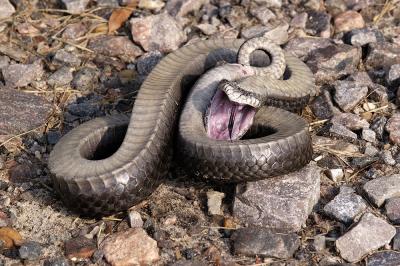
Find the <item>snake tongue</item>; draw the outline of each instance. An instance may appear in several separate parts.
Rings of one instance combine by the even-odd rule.
[[[212,100],[206,116],[206,120],[207,134],[210,138],[220,140],[236,140],[241,138],[251,126],[256,112],[256,109],[250,106],[237,103],[229,100],[228,96],[221,90],[218,89]]]

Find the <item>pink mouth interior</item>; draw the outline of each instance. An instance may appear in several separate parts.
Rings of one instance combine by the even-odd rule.
[[[236,140],[241,138],[251,126],[256,112],[255,108],[248,105],[245,105],[230,101],[227,95],[221,90],[218,89],[212,100],[207,115],[207,133],[209,138],[220,140]]]

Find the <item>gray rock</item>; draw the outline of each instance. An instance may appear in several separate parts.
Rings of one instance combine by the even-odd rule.
[[[357,134],[353,132],[346,127],[340,124],[332,124],[329,129],[329,134],[333,136],[342,138],[350,140],[356,140],[357,138]]]
[[[19,255],[20,258],[26,260],[35,260],[40,258],[42,254],[42,250],[43,248],[40,243],[39,243],[32,241],[28,241],[26,242],[25,242],[20,246],[18,251]]]
[[[365,64],[367,70],[370,70],[383,68],[387,70],[393,65],[400,64],[400,45],[394,43],[384,42],[382,43],[373,43],[369,44],[369,49]]]
[[[285,44],[288,40],[288,34],[289,24],[285,23],[283,23],[271,30],[263,34],[263,36],[271,40],[276,43],[276,44],[281,45]]]
[[[314,164],[310,164],[296,172],[276,178],[242,184],[237,185],[233,208],[233,215],[244,223],[253,226],[259,226],[282,230],[285,232],[292,232],[299,231],[319,198],[320,184],[320,168]]]
[[[385,39],[382,33],[378,30],[370,28],[364,28],[362,29],[356,29],[352,30],[345,35],[344,38],[346,43],[356,46],[363,46],[369,43],[383,42],[386,40]]]
[[[389,137],[392,142],[396,144],[400,144],[400,113],[394,113],[390,119],[387,122],[385,126],[386,131],[390,132],[389,133]]]
[[[330,24],[331,16],[327,13],[323,11],[320,11],[312,10],[308,12],[308,19],[306,23],[306,28],[310,34],[327,38],[328,37],[330,37]]]
[[[376,141],[376,135],[375,131],[372,130],[368,128],[363,128],[362,133],[362,139],[372,143],[375,143]]]
[[[264,5],[270,8],[281,8],[282,4],[282,0],[254,0],[255,2],[259,4]]]
[[[138,59],[136,67],[139,74],[140,75],[148,75],[151,71],[159,62],[162,59],[163,55],[158,51],[152,51],[145,54]]]
[[[268,7],[264,6],[253,5],[250,10],[250,13],[255,17],[264,25],[268,25],[270,21],[276,18],[276,16]]]
[[[245,28],[244,27],[241,31],[241,37],[247,39],[263,36],[263,34],[264,34],[270,30],[270,28],[266,26],[260,25],[256,25]]]
[[[375,162],[379,161],[379,157],[375,156],[366,156],[362,157],[356,157],[352,159],[351,160],[351,165],[356,168],[360,169],[368,166]]]
[[[56,258],[46,259],[43,265],[46,266],[71,266],[71,264],[68,259],[62,257],[58,257]]]
[[[367,72],[363,71],[359,71],[359,72],[354,73],[345,80],[354,81],[357,85],[362,86],[372,87],[374,84]]]
[[[139,212],[133,210],[129,210],[128,215],[129,223],[131,228],[142,228],[144,223]]]
[[[351,223],[356,218],[364,212],[367,207],[366,203],[361,196],[357,195],[354,190],[348,187],[341,187],[340,192],[337,196],[324,207],[324,212],[330,216],[335,218],[337,220],[346,223]]]
[[[344,176],[344,173],[342,169],[340,168],[337,168],[333,169],[327,169],[325,172],[325,173],[328,177],[329,178],[336,183],[342,180]]]
[[[392,86],[396,86],[400,85],[400,64],[395,64],[391,66],[387,74],[386,79],[387,83]]]
[[[310,107],[314,115],[321,119],[328,119],[335,115],[336,114],[341,114],[340,110],[333,105],[329,90],[322,90],[322,91],[319,96],[318,96],[311,102]]]
[[[10,62],[10,58],[7,56],[0,56],[0,70],[8,66]]]
[[[0,20],[2,19],[6,19],[10,17],[11,16],[15,13],[15,9],[13,5],[8,1],[10,0],[0,0]]]
[[[64,66],[66,67],[62,67],[52,74],[49,78],[47,82],[49,85],[54,86],[62,86],[69,85],[73,78],[72,70],[70,67]]]
[[[61,133],[58,131],[48,131],[47,134],[47,140],[48,144],[53,145],[54,145],[59,141],[61,137]]]
[[[395,227],[389,224],[384,220],[375,216],[371,213],[367,213],[362,216],[359,223],[336,241],[336,247],[340,253],[341,257],[350,262],[355,262],[360,260],[365,255],[387,244],[389,244],[396,232]]]
[[[369,127],[369,123],[364,119],[359,116],[359,115],[351,113],[341,113],[334,115],[331,120],[331,123],[344,125],[346,127],[351,130],[359,130],[363,128],[367,128]]]
[[[54,56],[53,61],[54,64],[57,65],[61,65],[78,66],[81,64],[81,60],[78,56],[71,52],[61,49],[62,50],[58,50]]]
[[[367,97],[373,101],[378,102],[382,105],[384,105],[388,103],[388,92],[386,87],[382,85],[374,83],[374,84],[368,87],[369,88],[369,92],[368,93],[369,97]]]
[[[207,192],[207,200],[208,214],[211,215],[223,215],[223,213],[221,209],[222,201],[225,196],[225,194],[221,192],[211,190]]]
[[[398,197],[394,197],[396,198],[392,198],[388,199],[385,205],[385,208],[386,214],[390,221],[394,223],[395,224],[400,224],[400,198]]]
[[[297,57],[303,60],[309,57],[309,56],[312,52],[332,45],[332,41],[326,38],[318,38],[304,37],[300,37],[298,38],[294,38],[289,41],[286,45],[284,49],[284,50],[293,54]]]
[[[98,6],[115,7],[119,7],[119,0],[96,0]]]
[[[35,95],[12,89],[1,89],[0,98],[0,135],[17,134],[31,130],[45,123],[52,110],[53,106],[41,97]]]
[[[139,56],[143,53],[141,49],[137,46],[126,36],[100,36],[93,39],[89,42],[88,48],[96,52],[104,55],[113,57],[117,57],[126,62],[134,62],[135,58]]]
[[[368,155],[369,156],[374,156],[378,154],[379,152],[379,150],[370,143],[366,143],[365,150],[364,149],[364,154]]]
[[[347,112],[352,110],[359,102],[367,96],[368,92],[368,87],[364,86],[360,86],[354,82],[342,80],[339,80],[334,83],[335,92],[334,97],[335,101],[343,111]]]
[[[384,116],[377,116],[371,121],[371,124],[370,128],[375,131],[376,135],[376,136],[379,140],[383,140],[383,136],[386,123],[387,123],[387,118]]]
[[[99,104],[98,100],[94,99],[80,103],[76,103],[70,104],[67,108],[67,110],[71,115],[83,118],[92,118],[92,117],[101,115],[102,113],[99,108]]]
[[[76,89],[81,91],[90,90],[96,87],[98,83],[99,71],[96,69],[88,67],[84,67],[75,73],[73,79],[71,83],[72,88]]]
[[[317,83],[322,84],[326,83],[330,83],[333,81],[352,74],[356,72],[359,63],[361,59],[361,50],[360,48],[345,44],[338,44],[336,45],[330,45],[313,51],[306,60],[307,65],[309,66],[314,74]]]
[[[399,252],[389,251],[385,251],[381,252],[378,252],[367,257],[366,260],[366,266],[398,266],[400,261],[400,254]]]
[[[294,233],[288,234],[276,233],[265,228],[249,227],[247,228],[241,228],[235,231],[232,236],[234,252],[237,254],[249,256],[263,256],[279,258],[283,259],[292,257],[294,253],[300,246],[300,241],[298,235]]]
[[[62,37],[66,39],[73,39],[78,38],[83,36],[87,33],[88,29],[88,26],[83,22],[76,22],[78,23],[68,24],[62,34]]]
[[[313,243],[313,247],[315,251],[319,252],[323,251],[326,247],[326,239],[324,235],[316,235],[314,238]]]
[[[326,10],[332,15],[335,16],[347,10],[347,6],[345,2],[345,0],[327,0],[324,2]]]
[[[41,62],[42,61],[38,60],[31,64],[13,64],[3,68],[2,71],[5,82],[7,87],[10,88],[22,87],[26,86],[35,81],[40,79],[44,73],[43,67]]]
[[[203,24],[197,24],[196,27],[197,28],[204,34],[207,35],[212,35],[216,33],[217,31],[217,27],[211,24],[205,23],[201,23]]]
[[[373,203],[379,208],[387,199],[395,197],[400,196],[400,174],[396,174],[377,178],[366,183],[363,187],[364,190]]]
[[[394,236],[392,246],[393,250],[395,250],[399,251],[400,249],[400,228],[398,227],[396,227],[396,235]]]
[[[178,49],[181,44],[186,41],[186,35],[178,24],[171,16],[166,13],[161,14],[148,16],[143,18],[133,18],[130,20],[132,36],[134,41],[142,46],[145,51],[151,51],[158,50],[161,52],[169,52]]]
[[[67,10],[73,13],[78,14],[84,11],[90,1],[91,0],[62,0]]]
[[[294,16],[290,23],[290,26],[294,28],[298,28],[305,29],[307,21],[308,21],[308,14],[305,12],[301,12],[303,13],[299,13]]]
[[[168,0],[165,8],[170,15],[173,16],[184,16],[193,11],[200,10],[200,8],[204,5],[208,4],[211,1],[207,0]]]
[[[394,166],[396,163],[395,159],[394,159],[392,154],[390,150],[383,150],[380,155],[381,159],[383,160],[385,164],[389,165]]]

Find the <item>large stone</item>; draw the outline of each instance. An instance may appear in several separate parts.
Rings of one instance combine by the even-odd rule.
[[[340,253],[341,257],[350,262],[357,262],[365,255],[385,245],[390,243],[391,240],[396,233],[395,227],[389,224],[384,220],[375,216],[371,213],[367,213],[362,216],[359,223],[336,241],[336,247]]]
[[[364,28],[362,29],[354,29],[347,33],[344,37],[345,42],[352,45],[357,46],[363,46],[369,43],[383,42],[386,40],[385,39],[382,33],[378,30],[370,28]]]
[[[330,45],[313,51],[306,60],[307,60],[307,64],[311,69],[314,74],[317,83],[330,83],[335,80],[339,79],[345,76],[355,73],[357,70],[358,65],[361,59],[361,50],[360,48],[345,44],[339,44],[335,45]]]
[[[114,266],[133,265],[153,265],[160,259],[159,252],[156,241],[148,236],[146,232],[141,228],[131,228],[117,233],[116,233],[105,239],[101,246],[101,248],[107,261]]]
[[[385,126],[385,128],[389,133],[389,137],[392,142],[396,144],[400,144],[400,113],[394,113],[390,119],[387,122]]]
[[[133,43],[128,37],[124,36],[99,36],[99,37],[92,39],[89,44],[88,48],[98,53],[108,56],[114,57],[118,57],[126,62],[134,62],[135,58],[139,56],[143,53],[141,49]]]
[[[289,41],[286,45],[284,49],[284,50],[293,54],[297,57],[303,60],[307,58],[313,51],[320,49],[322,49],[331,45],[332,45],[332,41],[326,38],[318,38],[304,37],[300,37],[298,38],[294,38]]]
[[[250,227],[246,228],[241,228],[235,231],[232,236],[234,253],[249,256],[263,256],[279,258],[283,259],[292,257],[294,252],[300,247],[300,241],[298,235],[294,233],[287,234],[277,233],[274,232],[265,228],[257,227]]]
[[[274,19],[276,16],[268,7],[264,6],[253,5],[250,10],[250,13],[254,16],[264,25],[268,25],[269,21]]]
[[[387,199],[400,196],[400,174],[396,174],[394,175],[386,176],[374,179],[366,183],[363,187],[364,191],[365,191],[372,202],[379,208]]]
[[[359,130],[363,128],[367,128],[369,127],[369,123],[364,119],[359,116],[359,115],[351,113],[341,113],[334,115],[331,120],[331,123],[336,124],[336,123],[341,124],[347,127],[348,129],[353,130]]]
[[[378,252],[367,257],[366,262],[366,266],[398,266],[400,262],[400,254],[399,252],[391,251],[384,251],[382,252]]]
[[[202,6],[209,3],[211,1],[207,0],[168,0],[165,8],[170,15],[173,16],[184,16],[193,11],[200,10],[201,6]]]
[[[347,127],[341,124],[333,123],[329,128],[329,134],[335,137],[343,138],[349,140],[349,141],[356,140],[357,138],[357,134],[348,129]]]
[[[244,223],[253,226],[260,226],[288,232],[292,232],[299,231],[319,198],[320,186],[320,168],[314,164],[310,164],[296,172],[286,175],[280,177],[242,184],[237,186],[233,209],[234,216]]]
[[[12,89],[0,89],[0,135],[19,134],[35,128],[45,123],[52,110],[52,105],[42,98],[42,97],[16,90]]]
[[[13,88],[27,86],[32,82],[37,80],[41,78],[44,72],[43,67],[41,61],[38,60],[31,64],[14,64],[6,66],[2,70],[3,75],[7,88]]]
[[[308,19],[306,23],[306,29],[308,29],[310,33],[310,34],[320,36],[326,38],[330,37],[330,24],[331,16],[327,13],[323,11],[315,11],[313,10],[308,13]]]
[[[355,11],[350,10],[344,12],[337,15],[334,19],[335,32],[346,32],[355,29],[364,28],[365,24],[364,20],[361,14]]]
[[[393,43],[385,42],[380,43],[370,43],[369,45],[368,54],[365,63],[367,70],[380,69],[380,68],[389,69],[392,65],[396,64],[400,64],[400,45]]]
[[[0,0],[0,20],[3,19],[9,18],[15,11],[15,9],[13,5],[8,1],[10,0]]]
[[[311,102],[310,107],[314,115],[321,119],[328,119],[335,115],[335,114],[339,114],[341,113],[339,109],[333,105],[333,104],[330,93],[328,90],[322,90],[320,94]]]
[[[50,76],[47,83],[52,86],[63,86],[67,85],[71,82],[73,78],[72,69],[66,66],[64,66],[59,69]]]
[[[334,97],[335,101],[343,111],[347,112],[351,110],[363,99],[367,96],[368,92],[368,87],[364,86],[361,86],[355,82],[343,80],[339,80],[334,83],[335,92]]]
[[[181,44],[186,41],[186,36],[178,24],[170,15],[166,13],[161,14],[148,16],[143,18],[134,18],[130,19],[132,36],[134,41],[142,46],[144,50],[149,51],[158,50],[162,52],[169,52],[178,49]]]
[[[348,187],[341,187],[340,192],[337,196],[324,207],[324,212],[329,215],[342,222],[346,223],[350,223],[366,209],[367,207],[366,203],[361,196],[357,195],[354,190]]]

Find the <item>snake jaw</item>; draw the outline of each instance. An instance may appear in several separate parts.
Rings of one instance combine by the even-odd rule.
[[[255,108],[259,108],[262,106],[262,102],[258,99],[261,98],[256,96],[255,94],[248,91],[244,90],[235,82],[234,81],[222,80],[219,85],[220,90],[224,91],[225,93],[228,97],[230,101],[238,103],[243,105],[247,105],[251,106]]]
[[[247,131],[251,127],[256,111],[254,107],[230,101],[229,97],[221,90],[217,90],[206,113],[206,128],[208,137],[219,140],[231,140],[231,141],[240,139]]]

